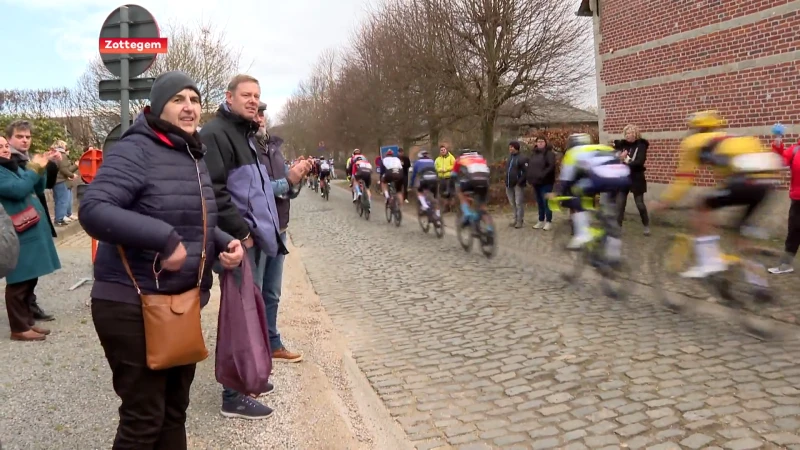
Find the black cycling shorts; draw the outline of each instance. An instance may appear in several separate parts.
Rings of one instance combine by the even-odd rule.
[[[427,191],[433,192],[434,197],[438,197],[438,179],[434,179],[430,180],[420,179],[418,191],[421,193]]]
[[[714,210],[732,206],[746,206],[745,210],[736,224],[737,229],[743,227],[759,206],[763,204],[768,195],[773,189],[773,185],[769,183],[760,183],[756,180],[750,179],[733,179],[728,181],[714,191],[705,196],[704,203],[707,209]]]
[[[460,180],[459,181],[459,189],[465,193],[470,193],[474,195],[476,199],[484,203],[488,197],[489,179],[477,179],[479,180],[465,178]]]
[[[355,178],[364,182],[366,188],[368,189],[371,187],[372,175],[371,171],[358,171],[360,172],[356,172]]]
[[[321,177],[319,178],[328,178],[330,175],[330,171],[328,170],[323,170],[325,171],[321,171],[319,176]]]

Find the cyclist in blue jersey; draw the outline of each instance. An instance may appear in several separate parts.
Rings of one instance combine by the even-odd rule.
[[[417,188],[417,197],[421,208],[421,213],[425,213],[429,207],[426,201],[424,193],[428,191],[432,192],[435,198],[437,196],[438,180],[438,175],[435,166],[435,162],[430,156],[427,150],[423,150],[418,154],[418,159],[414,164],[412,168],[412,175],[410,183],[412,187],[415,186],[415,182],[419,176],[419,185]],[[440,217],[440,211],[436,210],[436,216]]]

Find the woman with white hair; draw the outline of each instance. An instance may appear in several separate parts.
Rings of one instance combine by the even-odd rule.
[[[647,191],[647,184],[645,176],[645,165],[649,143],[646,139],[642,138],[638,127],[630,124],[623,128],[623,139],[614,141],[613,145],[620,153],[621,159],[629,166],[631,183],[629,188],[619,191],[617,200],[618,212],[617,222],[621,227],[624,217],[628,195],[632,193],[644,227],[644,235],[650,235],[649,218],[644,199],[644,195]]]

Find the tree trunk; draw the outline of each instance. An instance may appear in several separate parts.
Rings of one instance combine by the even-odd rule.
[[[482,138],[483,154],[488,156],[489,160],[493,162],[495,158],[494,151],[494,127],[496,115],[495,113],[491,113],[482,120],[481,126]]]
[[[440,130],[436,127],[430,127],[429,130],[429,134],[430,148],[429,150],[433,151],[438,150],[440,134]]]

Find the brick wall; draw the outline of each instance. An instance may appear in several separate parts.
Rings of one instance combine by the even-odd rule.
[[[627,123],[636,123],[651,143],[647,164],[647,179],[656,183],[670,183],[677,163],[678,145],[686,130],[686,118],[690,113],[705,109],[718,109],[726,119],[734,132],[758,135],[766,145],[770,139],[769,128],[776,122],[800,125],[800,0],[677,0],[657,2],[650,0],[599,0],[599,17],[595,17],[595,37],[598,41],[598,86],[602,139],[616,138]],[[698,186],[709,186],[715,181],[710,171],[698,173]],[[787,137],[794,141],[797,135]]]
[[[723,22],[770,8],[790,3],[795,0],[672,0],[664,1],[642,0],[599,0],[603,41],[600,45],[600,54],[606,53],[610,50],[618,50],[705,26]]]

